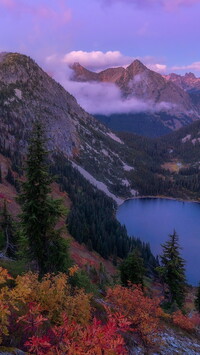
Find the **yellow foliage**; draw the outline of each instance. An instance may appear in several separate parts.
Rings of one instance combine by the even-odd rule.
[[[9,334],[7,326],[9,325],[9,320],[8,320],[10,313],[8,306],[1,301],[0,302],[0,345],[2,342],[2,336],[4,335],[8,336]]]
[[[76,273],[79,269],[78,265],[75,265],[70,268],[69,269],[69,275],[72,276]]]
[[[50,321],[56,323],[60,321],[61,314],[65,312],[70,320],[72,319],[84,325],[88,323],[91,317],[91,313],[90,302],[91,296],[78,289],[72,293],[71,287],[68,282],[68,278],[66,274],[61,273],[57,275],[52,274],[48,274],[40,281],[37,274],[35,274],[30,272],[22,276],[18,276],[16,279],[16,285],[11,290],[6,286],[2,287],[0,291],[0,301],[5,302],[8,306],[13,308],[18,311],[25,307],[30,302],[35,302],[41,306],[42,311],[47,312]],[[6,279],[7,273],[3,271],[4,279]]]
[[[7,270],[2,268],[1,266],[0,269],[0,285],[1,285],[7,282],[7,280],[12,279],[12,278],[9,274]]]

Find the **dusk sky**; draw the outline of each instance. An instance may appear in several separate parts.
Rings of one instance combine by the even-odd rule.
[[[199,44],[200,24],[200,0],[0,0],[0,51],[16,51],[29,55],[45,67],[46,63],[53,63],[78,61],[89,68],[96,70],[111,66],[124,65],[128,64],[135,58],[139,58],[146,64],[155,69],[164,73],[173,71],[180,72],[193,71],[200,76],[200,48]]]

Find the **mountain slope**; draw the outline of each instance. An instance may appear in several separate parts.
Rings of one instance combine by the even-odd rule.
[[[93,178],[93,183],[106,192],[111,191],[110,195],[119,202],[115,195],[126,197],[132,194],[126,167],[126,155],[124,152],[127,148],[123,142],[107,128],[86,112],[78,105],[74,97],[67,92],[56,82],[51,78],[29,57],[15,53],[3,53],[0,58],[0,149],[8,156],[14,157],[15,164],[19,166],[18,161],[25,154],[30,130],[32,124],[36,119],[40,119],[45,124],[48,138],[48,148],[55,153],[61,154],[67,159],[71,159],[79,170],[84,174],[84,171],[91,174]],[[129,169],[133,169],[132,165]]]

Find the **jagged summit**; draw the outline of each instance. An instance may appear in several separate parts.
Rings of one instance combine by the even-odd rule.
[[[136,75],[146,70],[148,70],[148,68],[139,60],[137,59],[133,61],[126,69],[126,71],[130,72],[132,75]]]
[[[73,75],[72,79],[78,81],[99,81],[98,78],[98,74],[87,69],[82,66],[79,62],[74,62],[70,67],[73,71]]]
[[[197,78],[194,73],[190,72],[188,73],[186,73],[185,76],[187,78],[197,79]]]
[[[184,75],[180,75],[172,73],[169,74],[164,77],[169,81],[175,82],[174,83],[185,91],[189,91],[187,92],[194,91],[199,92],[200,90],[200,78],[196,77],[194,73],[190,72]]]

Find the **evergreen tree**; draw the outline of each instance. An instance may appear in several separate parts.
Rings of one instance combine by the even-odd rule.
[[[112,261],[114,266],[117,266],[117,249],[115,245],[113,253],[113,260]]]
[[[120,267],[120,273],[121,281],[124,286],[127,286],[129,281],[134,284],[139,284],[143,285],[143,279],[145,272],[144,264],[143,260],[140,255],[139,251],[136,248],[134,251],[129,254],[127,258],[123,261]]]
[[[180,256],[180,252],[179,239],[175,230],[173,234],[169,235],[169,239],[166,243],[162,245],[163,251],[161,257],[161,265],[158,270],[164,282],[168,285],[169,289],[169,301],[172,305],[175,301],[180,308],[184,305],[185,293],[186,289],[185,288],[186,284],[185,269],[185,263],[184,259]]]
[[[8,182],[12,185],[14,185],[15,181],[14,177],[10,168],[9,167],[7,173],[6,177],[5,177]]]
[[[200,282],[197,290],[197,292],[195,302],[195,306],[197,311],[200,313]]]
[[[16,234],[14,228],[14,224],[11,216],[8,211],[7,207],[6,200],[4,200],[3,210],[0,214],[0,218],[1,236],[1,245],[2,253],[6,256],[11,257],[15,257],[16,251],[17,251],[16,244]]]
[[[48,272],[66,272],[69,265],[68,244],[61,236],[61,230],[55,228],[60,218],[64,215],[65,211],[63,206],[60,200],[50,197],[51,189],[50,185],[52,181],[49,175],[47,160],[48,154],[45,148],[46,142],[44,135],[44,130],[40,122],[36,122],[34,126],[29,146],[26,165],[26,180],[22,185],[22,191],[19,198],[22,209],[22,214],[20,215],[21,229],[21,246],[24,245],[26,254],[27,253],[30,260],[36,262],[38,270],[41,276]]]

